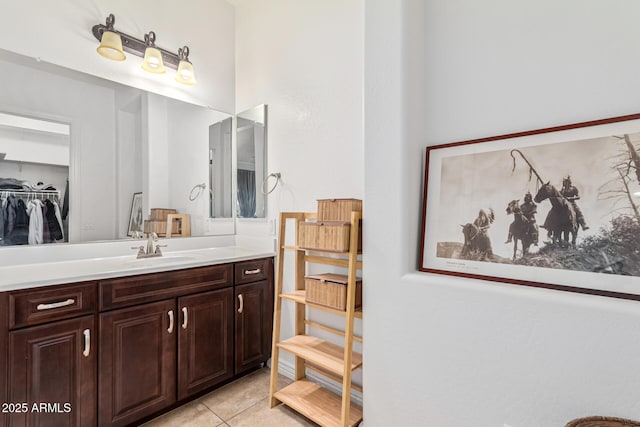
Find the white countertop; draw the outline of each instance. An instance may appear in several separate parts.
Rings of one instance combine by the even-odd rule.
[[[135,275],[234,262],[275,256],[274,252],[234,246],[167,252],[161,257],[138,259],[133,255],[75,260],[0,267],[0,292],[5,291],[52,285]]]

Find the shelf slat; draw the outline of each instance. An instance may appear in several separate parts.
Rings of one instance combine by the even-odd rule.
[[[282,402],[313,421],[323,426],[332,427],[334,426],[339,427],[343,425],[341,421],[341,409],[342,401],[341,397],[325,389],[318,385],[307,380],[299,380],[282,389],[274,394],[275,398]],[[349,426],[355,426],[363,419],[362,408],[355,404],[351,403],[349,414]]]
[[[330,265],[334,266],[343,267],[349,267],[349,259],[327,257],[325,256],[309,255],[305,255],[305,261],[311,263]],[[356,268],[361,270],[363,266],[362,261],[356,261]]]
[[[305,320],[305,325],[314,328],[320,329],[330,333],[344,337],[345,335],[344,331],[339,330],[320,323],[307,320]],[[353,341],[357,342],[362,343],[363,341],[362,337],[357,336],[353,334]]]
[[[322,375],[333,380],[338,383],[344,382],[342,376],[331,373],[325,370],[310,363],[306,362],[305,365],[306,368]],[[351,384],[351,388],[356,391],[363,393],[363,387],[352,382]]]
[[[297,335],[277,344],[279,348],[287,351],[330,372],[338,375],[342,375],[344,371],[344,348],[315,337],[307,335]],[[356,352],[352,352],[351,370],[355,370],[362,366],[362,354]]]
[[[309,302],[306,301],[305,290],[298,290],[291,293],[283,294],[279,294],[282,298],[293,301],[300,304],[305,304],[310,307],[321,310],[344,316],[346,313],[345,311],[339,310],[325,306]],[[362,312],[359,307],[354,313],[354,317],[362,319]]]

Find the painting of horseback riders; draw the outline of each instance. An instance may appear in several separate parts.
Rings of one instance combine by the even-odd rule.
[[[640,114],[463,142],[427,147],[420,268],[421,271],[625,298],[640,299]]]

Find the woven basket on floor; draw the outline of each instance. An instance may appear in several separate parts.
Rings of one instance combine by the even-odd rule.
[[[567,423],[565,427],[640,427],[640,422],[624,419],[612,417],[592,416],[573,420]]]

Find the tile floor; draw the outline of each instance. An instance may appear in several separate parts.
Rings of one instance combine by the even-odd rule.
[[[282,404],[270,410],[268,398],[269,390],[270,370],[265,368],[250,374],[232,383],[226,385],[185,405],[146,423],[144,427],[273,427],[316,427],[317,425]],[[292,381],[280,375],[280,382],[279,389]]]

